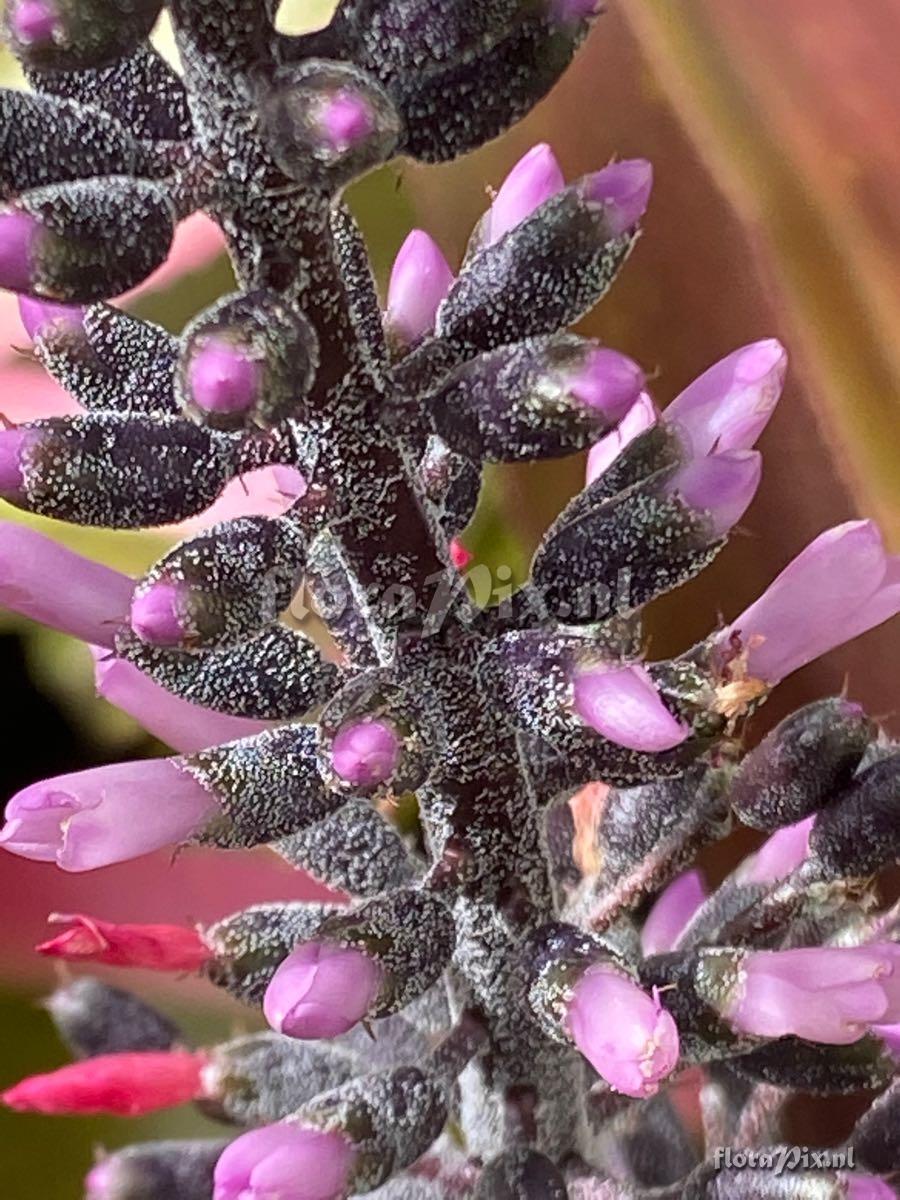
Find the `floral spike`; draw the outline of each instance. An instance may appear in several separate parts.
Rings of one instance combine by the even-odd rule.
[[[10,852],[79,872],[190,842],[231,850],[265,845],[343,896],[252,905],[203,929],[71,917],[38,951],[48,958],[199,974],[266,1017],[272,1029],[191,1051],[168,1018],[128,994],[85,976],[55,992],[48,1007],[79,1062],[9,1089],[10,1106],[47,1112],[142,1112],[190,1101],[234,1128],[228,1143],[156,1143],[115,1152],[87,1174],[87,1200],[356,1200],[637,1200],[644,1195],[692,1200],[883,1199],[898,1171],[894,1102],[900,1005],[896,913],[877,913],[878,873],[900,861],[898,746],[849,698],[818,701],[789,716],[748,753],[744,723],[786,674],[900,611],[898,565],[869,521],[851,521],[818,537],[746,611],[673,659],[650,661],[641,624],[644,605],[699,573],[752,513],[762,465],[756,446],[782,392],[787,354],[772,337],[737,348],[663,406],[632,359],[569,329],[603,297],[637,243],[654,182],[646,159],[615,160],[567,183],[549,145],[535,146],[513,167],[473,232],[457,275],[422,230],[402,244],[382,311],[365,242],[345,202],[348,184],[396,155],[444,163],[500,134],[552,88],[598,16],[598,0],[340,0],[323,29],[291,36],[273,0],[9,0],[2,27],[34,90],[0,92],[0,284],[15,292],[35,357],[84,411],[0,430],[0,497],[31,514],[117,530],[200,521],[136,583],[18,525],[0,525],[0,601],[94,645],[98,690],[168,741],[175,754],[36,781],[11,798],[0,838]],[[590,450],[589,481],[542,537],[521,588],[467,549],[486,463],[529,461]],[[233,263],[236,286],[174,335],[109,304],[165,260],[176,222],[199,210],[219,225]],[[773,1173],[716,1162],[715,1149],[769,1150],[793,1092],[835,1095],[888,1088],[851,1136],[858,1169]],[[236,475],[275,466],[300,477],[277,517],[243,517],[210,527],[203,514]],[[739,821],[771,835],[707,895],[693,860]],[[146,38],[163,6],[174,30],[181,72],[171,71]],[[705,1145],[684,1114],[699,1102],[706,1118]]]

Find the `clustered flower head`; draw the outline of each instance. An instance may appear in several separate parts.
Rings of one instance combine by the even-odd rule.
[[[708,1200],[893,1197],[899,1147],[900,941],[896,911],[878,912],[877,876],[900,856],[900,751],[859,707],[841,696],[808,704],[745,754],[742,725],[786,674],[900,611],[900,568],[869,521],[852,521],[818,536],[750,607],[673,660],[649,661],[642,648],[641,609],[704,569],[748,510],[761,478],[758,441],[780,397],[787,356],[771,338],[736,350],[660,409],[639,363],[568,329],[600,300],[635,245],[653,182],[649,163],[617,160],[569,183],[549,146],[537,145],[511,170],[454,265],[428,231],[409,233],[379,302],[363,242],[341,194],[353,179],[395,156],[446,162],[497,136],[551,89],[597,16],[595,0],[341,0],[328,27],[299,37],[278,33],[264,0],[168,0],[184,73],[176,75],[147,42],[161,0],[8,0],[4,29],[33,90],[0,92],[0,285],[16,291],[35,355],[83,411],[0,430],[0,496],[22,510],[92,527],[139,528],[195,519],[241,473],[275,465],[295,480],[282,516],[246,516],[201,528],[134,581],[9,520],[0,524],[0,602],[92,645],[99,691],[169,742],[174,754],[35,782],[10,800],[0,840],[7,851],[77,873],[187,843],[237,850],[265,845],[333,890],[334,901],[261,903],[201,928],[117,923],[89,914],[62,915],[38,952],[53,959],[200,974],[262,1013],[270,1029],[199,1047],[138,996],[80,973],[48,1001],[74,1062],[11,1087],[5,1103],[27,1111],[137,1114],[192,1101],[223,1123],[221,1140],[140,1144],[100,1159],[85,1179],[88,1200],[333,1200],[370,1194],[384,1200],[627,1200],[644,1195]],[[524,586],[476,605],[467,584],[465,536],[486,462],[531,462],[590,449],[587,483],[543,537]],[[176,222],[202,208],[223,228],[237,286],[175,337],[109,303],[165,261]],[[791,1094],[881,1093],[856,1124],[839,1163],[782,1174],[721,1159],[722,1146],[777,1152]],[[769,838],[715,889],[691,861],[730,829],[734,817]],[[286,614],[300,588],[330,635],[325,651]]]

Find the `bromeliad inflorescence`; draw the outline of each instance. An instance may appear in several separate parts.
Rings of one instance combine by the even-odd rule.
[[[299,37],[276,32],[273,0],[169,0],[184,74],[176,76],[147,42],[161,0],[9,0],[5,30],[34,90],[2,92],[0,284],[17,292],[36,355],[85,411],[0,431],[0,494],[19,508],[83,525],[135,528],[195,518],[240,473],[277,463],[303,476],[281,515],[224,521],[175,546],[137,583],[9,521],[0,528],[3,603],[97,646],[99,688],[170,742],[177,754],[37,782],[10,800],[1,841],[10,852],[81,872],[183,842],[237,849],[264,844],[346,897],[345,902],[260,904],[202,929],[118,925],[76,914],[39,951],[68,960],[197,972],[263,1012],[272,1030],[198,1048],[138,997],[81,976],[54,995],[49,1008],[78,1062],[7,1091],[9,1106],[46,1112],[141,1112],[193,1100],[224,1123],[221,1141],[139,1145],[101,1160],[87,1176],[90,1200],[328,1200],[367,1193],[389,1200],[674,1197],[887,1197],[898,1170],[900,948],[896,913],[876,913],[872,879],[900,853],[900,753],[857,706],[842,697],[809,704],[743,755],[740,724],[786,674],[900,610],[900,568],[869,521],[854,521],[820,535],[745,612],[673,661],[644,661],[640,609],[711,562],[754,497],[762,466],[754,446],[777,402],[787,361],[777,341],[751,344],[716,364],[660,413],[636,362],[567,329],[601,298],[634,245],[652,185],[646,161],[615,162],[567,185],[549,147],[537,146],[510,173],[473,234],[458,274],[425,231],[411,232],[395,263],[383,313],[343,188],[395,154],[438,163],[480,146],[529,110],[554,84],[593,22],[594,0],[342,0],[326,29]],[[591,447],[588,482],[543,537],[524,587],[476,605],[460,569],[484,464],[556,457]],[[202,208],[225,230],[239,286],[175,337],[104,302],[138,283],[166,258],[176,221]],[[715,1151],[778,1146],[780,1116],[791,1091],[838,1093],[886,1088],[855,1128],[840,1168],[781,1174],[732,1166]],[[771,837],[710,895],[692,857],[728,830],[732,813]],[[287,612],[300,587],[329,634],[313,642]],[[416,799],[416,829],[394,823],[392,800]],[[702,1119],[693,1131],[675,1095],[699,1097]]]

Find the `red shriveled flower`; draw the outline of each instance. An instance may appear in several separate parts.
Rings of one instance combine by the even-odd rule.
[[[36,946],[37,953],[73,961],[92,961],[108,965],[139,967],[163,971],[195,971],[210,959],[210,952],[197,931],[188,927],[162,924],[118,924],[102,921],[83,914],[52,914],[49,919],[53,923],[66,924],[70,927],[55,937]]]

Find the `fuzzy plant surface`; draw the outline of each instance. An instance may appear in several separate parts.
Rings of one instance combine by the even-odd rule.
[[[620,160],[567,184],[549,146],[535,146],[502,183],[455,272],[427,232],[412,231],[395,261],[384,311],[343,189],[396,154],[429,163],[450,160],[497,136],[549,91],[594,23],[594,0],[342,0],[326,29],[299,37],[276,31],[274,0],[169,0],[183,72],[178,76],[148,43],[161,0],[8,0],[4,30],[33,90],[0,92],[0,285],[16,292],[36,356],[84,411],[0,430],[0,493],[12,506],[81,525],[126,529],[170,524],[203,514],[231,477],[267,465],[286,472],[284,512],[206,526],[134,581],[11,521],[0,525],[0,601],[96,647],[99,689],[171,744],[174,757],[114,765],[33,784],[11,799],[0,839],[7,851],[77,873],[191,842],[234,852],[264,844],[333,890],[330,902],[260,904],[198,929],[71,916],[40,952],[61,959],[199,973],[264,1014],[270,1030],[198,1047],[142,999],[83,974],[48,1002],[75,1062],[10,1088],[4,1101],[21,1110],[137,1114],[191,1101],[222,1122],[221,1140],[138,1145],[101,1159],[86,1178],[88,1200],[565,1200],[624,1200],[645,1195],[702,1200],[884,1200],[900,1177],[900,917],[879,908],[878,877],[900,854],[900,751],[855,702],[829,697],[793,713],[748,754],[742,725],[785,675],[900,611],[900,567],[868,520],[822,532],[747,610],[672,661],[645,660],[641,609],[694,576],[716,556],[755,495],[762,464],[754,446],[779,399],[787,357],[774,339],[737,349],[659,411],[636,362],[568,329],[601,299],[635,244],[653,181],[648,162]],[[529,462],[590,449],[588,481],[543,537],[522,588],[492,587],[476,604],[464,541],[486,462]],[[175,337],[109,303],[165,261],[176,222],[199,209],[215,218],[227,238],[238,285]],[[793,1095],[861,1093],[871,1104],[832,1157],[790,1150],[781,1120]],[[770,837],[711,893],[693,859],[740,821]],[[297,596],[317,618],[315,641],[295,618]]]

